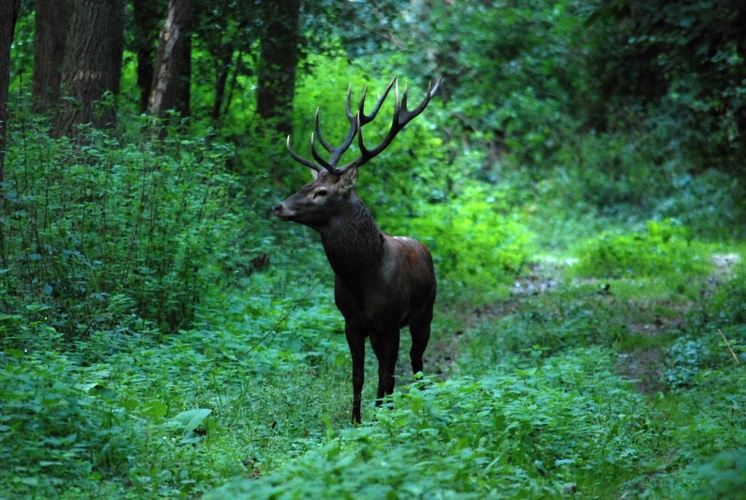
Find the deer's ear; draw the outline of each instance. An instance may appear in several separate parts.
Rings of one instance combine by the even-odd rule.
[[[345,191],[349,190],[353,188],[357,182],[358,178],[358,167],[351,167],[344,171],[340,179],[341,186],[340,184],[341,189]]]
[[[313,177],[313,181],[317,180],[318,177],[320,173],[315,170],[311,169],[312,177]]]

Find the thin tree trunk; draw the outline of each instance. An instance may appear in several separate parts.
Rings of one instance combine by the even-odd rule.
[[[4,180],[4,169],[7,135],[8,107],[7,109],[10,78],[9,65],[10,67],[10,53],[16,21],[20,10],[20,0],[0,0],[0,10],[3,14],[0,18],[0,208],[2,208],[3,194],[2,184]]]
[[[179,112],[180,116],[185,117],[190,116],[191,112],[190,104],[191,102],[191,81],[192,61],[191,57],[192,47],[192,38],[188,34],[184,39],[184,44],[179,53],[181,61],[178,68],[177,83],[177,89],[176,102],[174,108]],[[188,24],[186,30],[190,32]]]
[[[134,36],[133,47],[137,57],[137,84],[140,90],[140,112],[147,112],[149,100],[153,79],[157,42],[159,35],[159,21],[164,17],[161,7],[162,3],[155,0],[132,0],[134,23]]]
[[[35,112],[42,113],[54,110],[57,105],[60,93],[60,85],[69,16],[69,3],[65,0],[36,0],[35,9],[34,60],[32,82],[32,95],[34,99],[33,108]]]
[[[114,103],[100,103],[106,94],[119,95],[124,36],[124,13],[123,0],[70,0],[71,9],[62,75],[62,96],[54,133],[55,137],[76,136],[78,124],[91,123],[96,129],[114,125],[116,118]]]
[[[184,99],[183,88],[180,84],[179,79],[185,72],[183,67],[186,57],[191,55],[187,53],[190,46],[187,42],[189,37],[188,24],[191,8],[192,0],[169,0],[167,16],[160,37],[154,77],[152,82],[149,102],[150,114],[160,118],[168,109],[176,109],[179,98]],[[184,105],[182,101],[181,105],[182,109]]]
[[[211,115],[211,120],[213,128],[216,129],[220,127],[221,118],[227,83],[232,61],[232,51],[226,51],[218,62],[216,70],[216,77],[214,91],[214,98],[213,107]]]
[[[230,84],[227,87],[227,91],[226,96],[223,100],[223,108],[221,116],[223,116],[227,114],[230,108],[237,84],[238,77],[244,68],[244,65],[242,61],[243,53],[239,51],[235,57],[234,69],[230,80]]]
[[[295,89],[295,78],[298,59],[299,24],[301,0],[279,0],[264,3],[264,28],[260,42],[260,61],[258,69],[257,110],[260,116],[268,122],[276,131],[285,135],[292,131],[292,105]]]

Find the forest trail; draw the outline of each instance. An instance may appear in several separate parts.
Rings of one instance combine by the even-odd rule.
[[[578,285],[566,277],[564,270],[573,260],[545,258],[529,266],[529,271],[516,278],[506,299],[463,312],[463,328],[434,334],[425,356],[426,372],[438,378],[446,379],[452,373],[469,336],[464,334],[481,322],[493,322],[498,331],[500,319],[509,315],[530,312],[536,299],[542,295]],[[619,354],[617,369],[619,373],[631,381],[640,393],[651,394],[664,389],[662,378],[666,354],[664,347],[653,343],[625,350]],[[623,326],[631,335],[650,338],[668,335],[673,331],[686,331],[686,316],[694,303],[684,305],[662,300],[660,304],[650,304],[649,308],[660,307],[669,314],[654,314],[651,321],[636,321],[637,315],[629,315]],[[737,253],[714,253],[710,257],[714,267],[713,272],[707,276],[701,294],[703,298],[711,298],[719,286],[732,278],[734,268],[742,259]],[[599,295],[613,300],[615,291],[606,279],[582,279],[584,285],[595,284]],[[396,375],[406,380],[409,375],[408,363],[402,363],[400,358]],[[630,307],[627,303],[618,307]],[[588,305],[589,311],[594,309]]]

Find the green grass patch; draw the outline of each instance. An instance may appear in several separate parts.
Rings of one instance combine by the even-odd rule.
[[[655,222],[650,220],[647,224],[647,232],[617,235],[605,233],[587,242],[580,252],[578,263],[572,269],[572,273],[577,276],[602,278],[641,277],[681,275],[689,277],[705,274],[712,269],[707,247],[694,241],[688,231],[670,221]]]

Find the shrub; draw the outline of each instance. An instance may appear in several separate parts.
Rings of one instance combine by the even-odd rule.
[[[718,323],[722,323],[726,325],[746,325],[746,263],[742,260],[735,268],[732,275],[728,281],[718,288],[709,305],[708,304],[709,315],[715,318]]]
[[[711,369],[721,364],[729,363],[726,357],[726,351],[717,345],[718,337],[710,331],[710,335],[696,338],[687,336],[678,338],[666,351],[665,368],[663,375],[664,382],[670,389],[688,389],[698,384],[698,378],[704,370]]]
[[[450,281],[451,285],[485,290],[506,282],[515,277],[533,255],[533,235],[517,216],[510,214],[501,192],[496,189],[492,191],[479,187],[467,187],[459,197],[443,203],[427,205],[422,211],[427,213],[427,217],[408,219],[411,234],[419,238],[431,249],[440,278]]]
[[[710,267],[702,247],[693,242],[687,230],[669,220],[658,222],[650,220],[647,224],[647,233],[638,233],[619,235],[605,233],[589,241],[582,250],[579,261],[572,271],[577,275],[610,278],[663,276],[676,274],[703,275]]]
[[[109,391],[95,384],[84,385],[80,379],[80,370],[74,361],[63,355],[52,353],[25,356],[20,350],[10,350],[10,355],[0,355],[0,393],[3,403],[0,413],[0,457],[4,464],[0,479],[4,482],[11,476],[17,488],[29,487],[34,492],[39,487],[63,483],[59,478],[76,479],[96,479],[121,474],[127,470],[130,456],[135,452],[133,427],[125,422],[125,410],[110,399]]]
[[[84,143],[50,139],[42,130],[35,130],[34,142],[26,140],[26,133],[12,133],[4,189],[7,208],[0,215],[0,272],[4,277],[0,290],[0,331],[33,333],[34,325],[47,324],[71,338],[85,337],[93,330],[126,330],[141,317],[169,331],[188,324],[207,284],[215,279],[216,262],[225,256],[231,243],[237,241],[239,225],[232,209],[234,179],[223,171],[222,163],[232,154],[228,148],[186,138],[160,141],[125,142],[100,131],[86,131]]]

